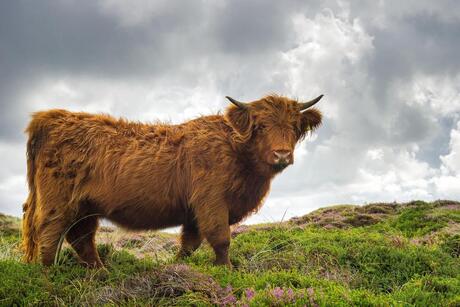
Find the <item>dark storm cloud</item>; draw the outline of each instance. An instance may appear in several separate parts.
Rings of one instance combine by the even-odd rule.
[[[166,70],[174,70],[179,63],[206,51],[208,56],[217,53],[231,53],[237,51],[241,55],[253,50],[284,50],[290,41],[289,18],[292,11],[286,4],[265,5],[261,2],[235,1],[228,2],[224,7],[215,6],[213,12],[206,12],[201,6],[184,3],[172,2],[167,14],[153,16],[144,22],[130,26],[123,26],[118,18],[106,11],[95,1],[43,1],[39,3],[31,1],[15,1],[0,3],[0,19],[1,65],[11,72],[27,68],[28,71],[53,71],[76,74],[111,77],[123,76],[123,78],[144,75],[157,75]]]
[[[192,7],[187,7],[167,16],[158,16],[142,26],[134,27],[122,27],[116,17],[109,14],[104,13],[95,1],[68,2],[64,1],[41,1],[40,3],[32,1],[1,2],[0,34],[2,45],[2,59],[14,68],[31,67],[41,71],[51,70],[61,72],[71,72],[75,74],[86,74],[115,77],[121,75],[125,76],[135,74],[154,74],[170,62],[164,55],[168,37],[176,31],[183,30],[182,25],[191,21],[187,16],[196,14]],[[142,48],[147,48],[151,53],[141,54]]]
[[[130,32],[119,28],[113,18],[99,14],[97,8],[89,2],[81,2],[81,5],[70,6],[64,2],[44,1],[39,3],[31,1],[20,1],[6,2],[2,1],[0,5],[0,66],[2,73],[0,77],[0,100],[2,104],[0,123],[1,138],[15,139],[20,137],[27,117],[27,108],[21,100],[23,92],[34,85],[35,80],[51,74],[119,75],[136,67],[144,68],[146,66],[135,62],[134,50],[148,36],[144,31]]]
[[[23,131],[25,127],[24,124],[28,116],[24,106],[18,101],[19,94],[18,92],[32,84],[24,80],[19,80],[22,78],[26,78],[25,74],[17,73],[12,74],[10,73],[7,78],[5,75],[0,75],[0,139],[11,141],[23,140]],[[7,80],[8,78],[12,79]]]
[[[216,37],[219,41],[222,49],[228,52],[239,54],[251,53],[255,52],[260,54],[265,52],[285,50],[292,44],[292,37],[293,33],[290,31],[291,23],[290,19],[293,12],[300,6],[293,1],[275,1],[271,3],[262,0],[252,1],[238,0],[236,1],[228,1],[223,9],[218,12],[219,15],[216,30]]]

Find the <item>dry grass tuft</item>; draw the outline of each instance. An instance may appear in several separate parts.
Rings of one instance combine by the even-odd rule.
[[[314,211],[304,216],[292,218],[289,222],[299,225],[315,225],[327,229],[332,229],[337,228],[342,229],[354,227],[374,225],[382,221],[389,216],[396,214],[396,205],[388,203],[376,203],[363,206],[345,205],[334,206]]]
[[[108,286],[101,289],[88,297],[88,304],[113,304],[118,305],[130,301],[137,301],[148,302],[154,304],[164,298],[173,299],[191,292],[198,292],[210,302],[214,304],[219,304],[225,296],[225,292],[214,279],[209,276],[194,270],[187,265],[183,264],[176,264],[162,267],[150,272],[145,273],[126,280],[117,286]]]
[[[454,210],[460,210],[460,202],[448,200],[438,200],[432,203],[439,209]]]
[[[138,258],[151,257],[152,259],[161,260],[172,258],[178,251],[179,247],[177,235],[160,232],[154,232],[150,231],[146,232],[130,232],[119,229],[115,229],[110,232],[100,232],[97,236],[97,242],[112,245],[115,250],[124,250],[129,252]]]

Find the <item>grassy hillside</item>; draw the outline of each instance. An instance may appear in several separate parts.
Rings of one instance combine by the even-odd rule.
[[[178,248],[175,235],[156,232],[128,233],[108,228],[103,228],[98,237],[99,250],[108,270],[87,270],[78,266],[72,252],[66,248],[60,253],[60,264],[49,268],[20,263],[18,220],[0,215],[0,305],[28,305],[33,304],[56,305],[105,304],[112,305],[227,305],[248,306],[273,305],[324,306],[329,305],[460,306],[460,202],[440,201],[429,203],[416,201],[404,204],[372,204],[364,206],[345,205],[325,208],[283,223],[236,227],[231,246],[231,259],[235,269],[211,266],[213,251],[205,244],[193,256],[181,263],[174,261],[174,255]]]

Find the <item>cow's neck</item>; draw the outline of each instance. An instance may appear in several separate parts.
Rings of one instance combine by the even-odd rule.
[[[234,173],[238,175],[234,179],[233,185],[228,194],[230,210],[230,223],[232,224],[237,223],[252,213],[258,210],[262,204],[264,198],[268,193],[273,176],[260,173],[255,165],[249,160],[247,160],[238,162],[238,171]]]

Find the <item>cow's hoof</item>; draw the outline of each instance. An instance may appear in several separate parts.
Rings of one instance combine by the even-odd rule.
[[[232,269],[233,267],[233,266],[229,260],[219,261],[220,260],[215,260],[213,264],[217,266],[227,266],[227,268]]]

